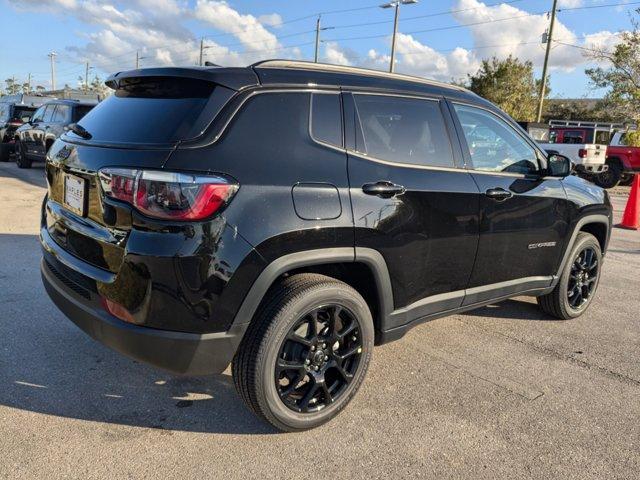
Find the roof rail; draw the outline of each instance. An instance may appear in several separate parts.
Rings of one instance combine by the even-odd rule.
[[[404,74],[393,73],[358,67],[338,65],[296,60],[272,59],[254,63],[249,67],[256,68],[272,68],[309,70],[360,75],[365,75],[383,78],[394,79],[443,87],[452,88],[462,91],[467,91],[463,87],[456,85]]]

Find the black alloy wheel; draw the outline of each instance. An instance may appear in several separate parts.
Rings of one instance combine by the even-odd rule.
[[[579,252],[575,258],[571,267],[567,291],[567,296],[569,304],[573,309],[578,310],[588,302],[594,292],[599,273],[599,268],[598,255],[593,247],[588,246]]]
[[[587,232],[579,232],[573,245],[567,256],[567,260],[556,284],[552,291],[537,297],[538,304],[544,312],[559,319],[566,320],[578,317],[584,313],[594,298],[600,279],[602,260],[602,247],[598,240],[591,234]]]
[[[319,411],[339,399],[353,379],[358,367],[363,345],[358,321],[353,313],[344,306],[333,304],[316,308],[302,316],[289,331],[281,346],[276,363],[275,374],[276,387],[280,397],[287,407],[297,412],[304,413]]]

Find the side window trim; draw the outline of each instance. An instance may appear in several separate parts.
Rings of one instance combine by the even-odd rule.
[[[486,107],[469,102],[461,101],[457,99],[446,99],[451,115],[452,115],[456,131],[458,135],[465,163],[465,168],[477,173],[508,176],[524,178],[531,175],[509,172],[491,172],[475,169],[470,154],[470,150],[459,119],[454,108],[455,104],[468,107],[480,109],[489,113],[504,123],[521,139],[533,149],[537,157],[538,167],[540,172],[544,172],[546,168],[546,157],[538,145],[508,122],[499,115]]]
[[[463,150],[455,133],[455,123],[448,109],[445,97],[435,95],[427,96],[389,92],[375,92],[360,90],[344,90],[343,95],[343,106],[345,114],[345,147],[348,153],[371,161],[406,168],[410,168],[452,171],[460,171],[464,169],[464,161]],[[354,96],[355,94],[378,96],[407,98],[416,100],[437,102],[440,110],[451,149],[453,163],[452,167],[397,162],[372,156],[367,151],[360,118]],[[360,150],[358,146],[360,142],[364,145],[364,151]],[[346,118],[353,113],[353,120]]]

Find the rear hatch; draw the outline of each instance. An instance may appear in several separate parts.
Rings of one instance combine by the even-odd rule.
[[[181,141],[198,137],[204,131],[229,96],[231,91],[212,82],[200,79],[144,76],[119,79],[114,94],[96,106],[54,145],[47,156],[46,173],[49,189],[44,219],[49,234],[57,244],[71,254],[96,267],[116,273],[122,262],[132,224],[132,206],[105,196],[104,171],[133,171],[143,169],[160,170],[171,153]]]

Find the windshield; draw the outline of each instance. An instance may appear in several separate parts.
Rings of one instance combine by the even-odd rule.
[[[152,144],[169,143],[194,137],[201,133],[211,119],[205,110],[215,86],[213,83],[195,79],[151,77],[125,79],[115,93],[92,109],[78,123],[91,134],[93,141]],[[70,132],[70,136],[78,136]]]

